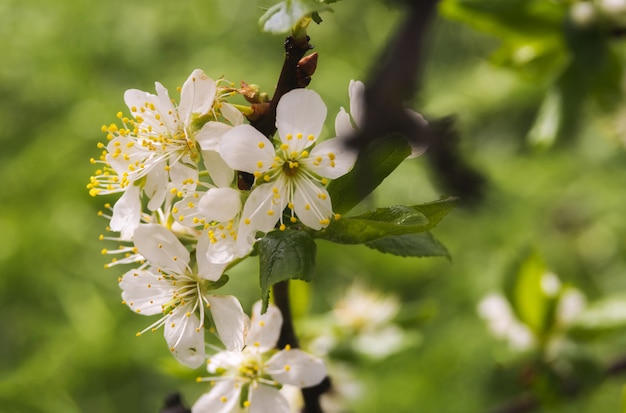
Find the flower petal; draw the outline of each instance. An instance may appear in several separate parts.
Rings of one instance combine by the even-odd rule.
[[[203,394],[196,402],[191,409],[192,413],[231,413],[235,412],[240,398],[241,386],[236,383],[235,380],[225,380],[216,382],[208,393]]]
[[[131,182],[146,174],[153,166],[153,162],[146,162],[151,156],[150,151],[140,145],[135,145],[135,141],[129,137],[120,135],[111,140],[107,145],[107,152],[106,160],[116,172],[119,176],[127,173]],[[142,165],[145,163],[145,167],[134,168],[134,165]],[[130,168],[135,169],[132,172]]]
[[[304,89],[295,89],[285,94],[280,100],[277,106],[276,124],[281,142],[285,143],[289,145],[289,151],[295,151],[299,152],[313,143],[319,135],[322,129],[327,114],[327,110],[326,106],[319,95],[315,91]]]
[[[228,351],[241,351],[244,346],[244,334],[249,322],[247,317],[244,313],[240,303],[234,296],[209,295],[207,298],[209,302],[212,316],[218,335]]]
[[[252,126],[245,124],[233,128],[223,136],[219,148],[219,152],[227,164],[233,169],[250,173],[267,171],[270,168],[275,156],[275,152],[271,142],[262,134]]]
[[[214,184],[219,187],[227,187],[232,184],[235,176],[234,170],[228,166],[218,152],[209,150],[203,150],[202,153],[205,167]]]
[[[229,351],[223,350],[211,356],[207,359],[207,369],[209,373],[214,374],[220,371],[233,371],[238,369],[241,365],[245,363],[249,355],[245,352],[239,351]]]
[[[203,125],[201,129],[194,135],[202,150],[219,151],[219,144],[223,136],[232,129],[232,127],[222,122],[210,121]]]
[[[249,399],[250,405],[249,413],[290,413],[290,408],[288,402],[278,389],[265,385],[261,385],[251,390]]]
[[[365,86],[363,82],[359,81],[351,80],[349,85],[350,112],[357,129],[359,129],[363,127],[365,123],[365,115],[364,111],[365,107]]]
[[[155,133],[164,132],[168,129],[161,120],[156,118],[161,116],[157,109],[160,105],[159,97],[150,93],[135,89],[130,89],[125,92],[124,97],[125,102],[131,112],[132,116],[137,120],[138,128],[143,129],[151,128]],[[173,111],[173,107],[170,102],[171,107]]]
[[[232,188],[225,187],[221,188],[211,188],[199,199],[198,210],[208,221],[225,222],[232,220],[240,213],[242,205],[239,191]]]
[[[301,178],[296,185],[293,202],[296,215],[301,220],[303,224],[315,230],[320,230],[328,225],[333,214],[330,196],[325,188],[313,180],[306,178]]]
[[[120,199],[114,204],[113,209],[112,217],[110,221],[110,227],[112,231],[119,232],[122,240],[132,240],[133,233],[140,223],[141,210],[140,189],[138,186],[130,185]]]
[[[409,144],[411,147],[411,154],[406,158],[409,159],[414,158],[419,156],[423,154],[427,150],[427,146],[425,144],[417,143],[410,139],[408,139]],[[425,127],[429,124],[424,117],[419,113],[409,109],[406,109],[406,113],[412,118],[413,118],[416,123],[424,127]]]
[[[284,207],[282,203],[277,204],[275,197],[276,193],[281,194],[281,190],[280,181],[263,184],[254,189],[246,201],[241,216],[241,222],[239,226],[239,230],[238,239],[242,232],[252,230],[257,231],[268,232],[274,228],[274,226],[279,219]],[[281,199],[286,199],[286,195],[282,195]]]
[[[253,246],[256,241],[256,234],[257,230],[250,225],[246,225],[243,223],[239,223],[236,241],[236,253],[238,257],[243,257],[249,254]]]
[[[233,126],[237,126],[243,124],[244,120],[243,114],[234,106],[226,102],[222,102],[220,109],[221,113],[226,120]]]
[[[143,189],[145,194],[150,200],[147,206],[150,211],[154,211],[162,205],[166,197],[166,192],[168,180],[168,175],[165,169],[165,162],[160,162],[147,174],[145,184]]]
[[[205,223],[200,221],[203,217],[198,213],[198,203],[200,194],[196,193],[195,194],[189,195],[174,204],[173,212],[173,216],[177,223],[190,227],[194,227]]]
[[[336,117],[335,122],[335,131],[337,136],[348,136],[352,135],[355,131],[350,119],[350,115],[349,115],[342,106]]]
[[[181,90],[180,103],[178,107],[179,118],[184,122],[185,126],[189,126],[193,113],[201,116],[209,112],[212,108],[217,88],[214,80],[210,78],[200,69],[195,69],[184,83]]]
[[[196,167],[192,166],[191,159],[185,157],[178,161],[170,164],[169,176],[171,181],[177,190],[186,193],[194,191],[196,187],[198,179],[198,171]]]
[[[358,154],[357,150],[348,146],[344,135],[339,137],[324,141],[315,146],[311,152],[309,157],[301,161],[307,169],[322,177],[334,179],[344,175],[352,169],[357,158]]]
[[[233,261],[248,254],[252,244],[240,243],[236,240],[234,235],[237,235],[235,227],[230,229],[226,226],[221,229],[222,224],[210,226],[198,237],[197,250],[198,275],[202,278],[217,281],[221,276],[225,268]]]
[[[265,314],[261,314],[261,302],[259,301],[253,305],[253,308],[250,329],[247,334],[245,341],[247,346],[258,349],[261,353],[268,351],[274,347],[278,341],[283,320],[280,310],[275,305],[269,305]]]
[[[193,312],[190,305],[175,308],[165,323],[164,335],[167,343],[174,357],[181,363],[191,368],[196,368],[202,365],[205,361],[204,329],[200,322],[198,315]]]
[[[165,126],[172,135],[175,135],[179,129],[183,127],[180,123],[177,110],[175,109],[172,101],[169,96],[168,90],[159,82],[155,82],[155,89],[157,93],[158,102],[156,109],[160,117],[160,124]]]
[[[172,284],[159,275],[155,275],[148,271],[139,270],[133,269],[124,274],[119,284],[120,288],[123,290],[122,297],[125,303],[132,310],[143,315],[153,315],[163,313],[163,305],[171,301],[174,291]]]
[[[290,384],[301,388],[310,387],[320,383],[326,375],[326,369],[322,360],[298,349],[281,350],[270,358],[266,364],[267,368],[266,372],[271,375],[273,379],[283,384]]]
[[[198,277],[212,281],[217,281],[222,276],[223,272],[227,266],[229,261],[215,263],[213,255],[214,251],[212,251],[214,244],[210,242],[207,231],[204,231],[199,238],[196,248],[196,256],[198,267]]]
[[[175,235],[166,228],[157,224],[145,224],[139,226],[134,232],[134,242],[140,254],[144,256],[151,264],[158,267],[165,272],[172,271],[176,274],[182,274],[186,271],[190,258],[189,252],[176,237]]]

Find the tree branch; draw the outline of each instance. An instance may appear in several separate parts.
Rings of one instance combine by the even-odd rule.
[[[406,0],[407,5],[410,9],[405,20],[387,47],[382,53],[366,84],[365,97],[365,124],[350,140],[351,145],[360,150],[364,149],[373,141],[395,134],[400,135],[416,145],[428,148],[426,156],[439,184],[453,195],[460,196],[463,201],[475,201],[482,198],[486,181],[484,177],[467,164],[458,151],[458,136],[455,132],[450,118],[434,122],[427,126],[420,124],[405,108],[406,103],[414,98],[419,90],[419,76],[423,66],[427,33],[436,11],[437,0]],[[367,168],[363,168],[363,179],[367,179]]]
[[[258,119],[251,120],[250,124],[270,139],[276,131],[276,109],[279,101],[285,94],[294,89],[306,87],[310,82],[317,66],[317,54],[305,55],[312,47],[309,43],[309,37],[297,39],[290,36],[285,41],[285,57],[274,95],[272,99],[262,111],[262,115]],[[279,339],[276,347],[281,349],[288,345],[295,349],[300,346],[294,329],[289,296],[289,280],[277,283],[273,287],[274,302],[281,311],[283,318]],[[330,388],[330,380],[327,376],[321,383],[315,386],[302,389],[305,413],[322,413],[319,397]],[[252,175],[240,173],[240,186],[245,185],[251,186],[254,179]]]
[[[308,36],[304,39],[295,39],[291,36],[286,39],[284,44],[285,52],[285,57],[284,61],[274,94],[265,113],[259,119],[251,121],[251,125],[269,138],[276,132],[276,109],[279,101],[283,95],[294,89],[306,87],[315,69],[314,65],[311,71],[311,67],[300,63],[306,52],[314,47],[310,45]]]

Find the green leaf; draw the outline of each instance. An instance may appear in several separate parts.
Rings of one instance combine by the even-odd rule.
[[[621,48],[617,48],[603,29],[581,29],[572,24],[568,24],[565,32],[567,41],[572,54],[572,59],[570,81],[566,84],[567,88],[589,90],[590,96],[598,102],[602,110],[614,110],[622,101],[622,95],[621,88],[623,76],[623,61]]]
[[[568,51],[561,35],[557,34],[551,37],[537,38],[524,38],[505,41],[500,48],[495,51],[490,57],[491,62],[496,65],[508,68],[514,70],[526,78],[535,80],[546,81],[551,81],[558,76],[566,68],[570,58]]]
[[[626,298],[625,294],[607,297],[588,306],[572,323],[568,331],[569,336],[580,341],[589,341],[617,331],[622,331],[626,326]]]
[[[450,198],[424,205],[406,206],[396,206],[378,209],[358,216],[333,220],[327,228],[313,233],[315,237],[342,244],[358,244],[371,242],[385,237],[426,232],[433,228],[454,206],[456,199]]]
[[[450,257],[449,253],[443,244],[442,244],[429,232],[416,233],[385,237],[364,244],[370,248],[375,249],[381,252],[404,257]]]
[[[455,208],[458,200],[456,197],[447,197],[436,201],[423,204],[415,205],[411,207],[425,215],[429,221],[429,230],[433,228],[446,216]]]
[[[556,305],[561,289],[560,283],[554,274],[549,273],[548,269],[539,255],[535,253],[529,253],[514,268],[511,274],[505,282],[505,293],[511,305],[519,320],[530,328],[541,341],[546,338],[549,331],[555,324],[555,315]]]
[[[440,8],[441,14],[447,18],[463,22],[477,30],[494,36],[502,41],[501,46],[492,56],[492,61],[496,64],[511,68],[529,77],[544,79],[552,79],[560,73],[568,62],[568,53],[563,37],[563,23],[567,8],[555,2],[548,2],[544,0],[444,0]]]
[[[291,279],[297,279],[309,281],[313,278],[315,271],[315,266],[316,245],[313,239],[307,232],[294,230],[286,230],[284,231],[273,231],[266,234],[258,243],[260,270],[260,282],[263,305],[263,312],[267,309],[270,288],[276,283]]]
[[[527,137],[531,145],[540,148],[548,148],[552,146],[556,140],[560,129],[562,109],[562,100],[559,88],[552,88],[547,93],[542,103],[533,126],[529,132]]]
[[[411,153],[411,149],[406,140],[398,136],[390,136],[371,143],[360,151],[358,158],[351,172],[331,182],[327,188],[331,198],[334,212],[344,214],[348,212],[380,185],[385,178],[398,167],[403,160]]]
[[[539,38],[559,32],[567,9],[559,4],[542,0],[444,0],[441,4],[439,9],[441,15],[447,18],[463,22],[482,32],[494,35],[503,39],[525,37],[534,37]]]

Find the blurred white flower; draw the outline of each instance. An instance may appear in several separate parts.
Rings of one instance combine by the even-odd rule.
[[[511,348],[518,351],[523,351],[532,348],[535,344],[535,339],[530,329],[516,319],[509,303],[503,295],[496,293],[491,293],[481,300],[478,306],[478,313],[487,323],[489,329],[495,337],[502,339],[508,342]]]
[[[400,302],[396,297],[389,295],[383,295],[377,292],[367,289],[360,284],[355,283],[348,289],[346,293],[341,299],[337,301],[333,308],[333,313],[336,318],[339,325],[350,329],[353,331],[374,330],[391,322],[398,312],[400,307]]]
[[[353,369],[347,363],[341,363],[333,362],[327,364],[328,372],[328,376],[332,378],[331,388],[320,396],[320,405],[324,413],[345,413],[350,411],[349,404],[358,400],[363,397],[364,389],[364,384],[359,381]],[[279,392],[287,399],[290,407],[290,413],[301,413],[304,405],[301,389],[297,387],[289,385],[284,385]]]
[[[289,402],[279,390],[282,385],[289,385],[301,388],[314,386],[323,380],[326,375],[326,370],[323,361],[299,349],[292,349],[288,346],[282,350],[272,353],[278,340],[282,323],[282,315],[277,307],[270,305],[265,314],[261,314],[261,303],[257,302],[254,306],[249,331],[242,333],[242,344],[240,348],[220,352],[209,358],[207,364],[208,371],[215,376],[198,379],[214,383],[210,391],[199,398],[192,408],[192,413],[222,413],[237,412],[243,410],[252,413],[290,413]]]
[[[415,332],[409,333],[393,322],[400,308],[400,302],[395,296],[381,294],[355,282],[335,304],[331,312],[326,316],[325,321],[310,326],[315,330],[309,347],[317,354],[327,355],[337,348],[346,344],[354,351],[364,356],[374,359],[383,359],[406,348],[411,345],[417,345],[419,338]]]
[[[587,306],[587,300],[583,293],[577,289],[570,287],[566,287],[562,293],[556,311],[556,318],[559,325],[563,326],[567,326],[574,322]]]
[[[517,319],[507,299],[499,293],[491,293],[481,300],[477,309],[478,313],[487,323],[489,329],[495,337],[506,340],[513,350],[522,351],[529,350],[538,344],[535,336],[531,330]],[[550,358],[558,354],[565,342],[563,334],[584,310],[586,306],[586,299],[580,291],[572,287],[563,286],[555,274],[547,273],[541,278],[541,286],[546,294],[557,298],[554,324],[551,328],[546,345],[546,356]]]
[[[597,13],[595,5],[589,1],[577,1],[570,6],[569,14],[573,22],[577,25],[581,27],[588,27],[596,21],[597,17]]]

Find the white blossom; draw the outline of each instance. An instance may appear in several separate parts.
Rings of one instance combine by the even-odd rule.
[[[489,329],[495,337],[506,340],[512,350],[524,351],[533,347],[536,343],[536,339],[532,332],[528,327],[517,320],[509,303],[503,295],[496,293],[491,293],[481,300],[478,306],[478,313],[487,323]]]
[[[334,138],[315,145],[323,126],[327,111],[326,107],[318,94],[310,90],[296,89],[284,95],[278,104],[276,122],[280,143],[275,149],[271,141],[250,125],[236,126],[224,136],[220,145],[220,154],[231,168],[253,174],[257,184],[246,201],[242,214],[243,223],[240,227],[239,238],[243,243],[256,231],[269,232],[279,220],[282,229],[286,228],[283,222],[283,211],[288,208],[291,222],[299,220],[305,225],[317,230],[327,226],[334,215],[330,197],[325,187],[329,179],[337,178],[349,172],[356,160],[356,153],[348,149],[341,138]]]
[[[229,187],[211,188],[204,192],[195,192],[175,204],[173,210],[175,221],[189,227],[200,227],[202,232],[198,237],[197,254],[199,268],[210,277],[214,276],[218,278],[228,265],[235,260],[243,257],[249,253],[253,243],[252,239],[237,243],[237,238],[242,206],[240,191]]]
[[[137,250],[147,261],[147,265],[128,271],[120,280],[123,302],[131,309],[137,313],[148,316],[162,314],[161,318],[138,335],[149,330],[156,331],[159,327],[164,326],[165,339],[172,353],[181,363],[193,368],[200,366],[205,359],[204,331],[209,310],[219,337],[228,349],[240,349],[243,344],[242,336],[245,325],[245,315],[238,300],[234,297],[209,294],[212,284],[201,272],[193,271],[190,266],[190,253],[170,231],[161,225],[147,224],[138,226],[134,233],[134,242]]]
[[[298,349],[293,349],[288,346],[272,355],[273,350],[278,340],[282,323],[282,316],[279,309],[271,304],[264,315],[260,313],[262,303],[258,302],[254,305],[249,332],[244,333],[244,345],[238,350],[220,352],[208,359],[207,369],[213,376],[199,380],[215,383],[209,392],[200,397],[192,408],[192,413],[225,413],[243,411],[254,413],[289,413],[289,403],[279,391],[281,385],[291,385],[301,388],[313,386],[321,382],[326,375],[326,370],[322,361]]]
[[[121,111],[117,114],[123,126],[112,125],[102,127],[109,141],[99,160],[92,160],[93,163],[101,163],[105,166],[96,172],[88,186],[91,195],[125,192],[114,207],[111,229],[125,234],[134,230],[139,224],[139,212],[142,206],[141,195],[148,197],[147,208],[153,212],[164,203],[168,189],[180,196],[195,189],[198,179],[198,167],[201,149],[210,158],[222,135],[230,126],[220,122],[206,120],[216,117],[216,109],[229,121],[239,125],[243,120],[229,104],[216,103],[217,83],[196,68],[181,87],[180,105],[176,106],[170,98],[168,90],[159,82],[155,83],[156,95],[136,89],[126,90],[124,98],[133,118],[124,117]],[[229,169],[226,173],[232,177],[233,171]],[[167,188],[170,181],[174,187]],[[211,171],[215,168],[210,162]]]

